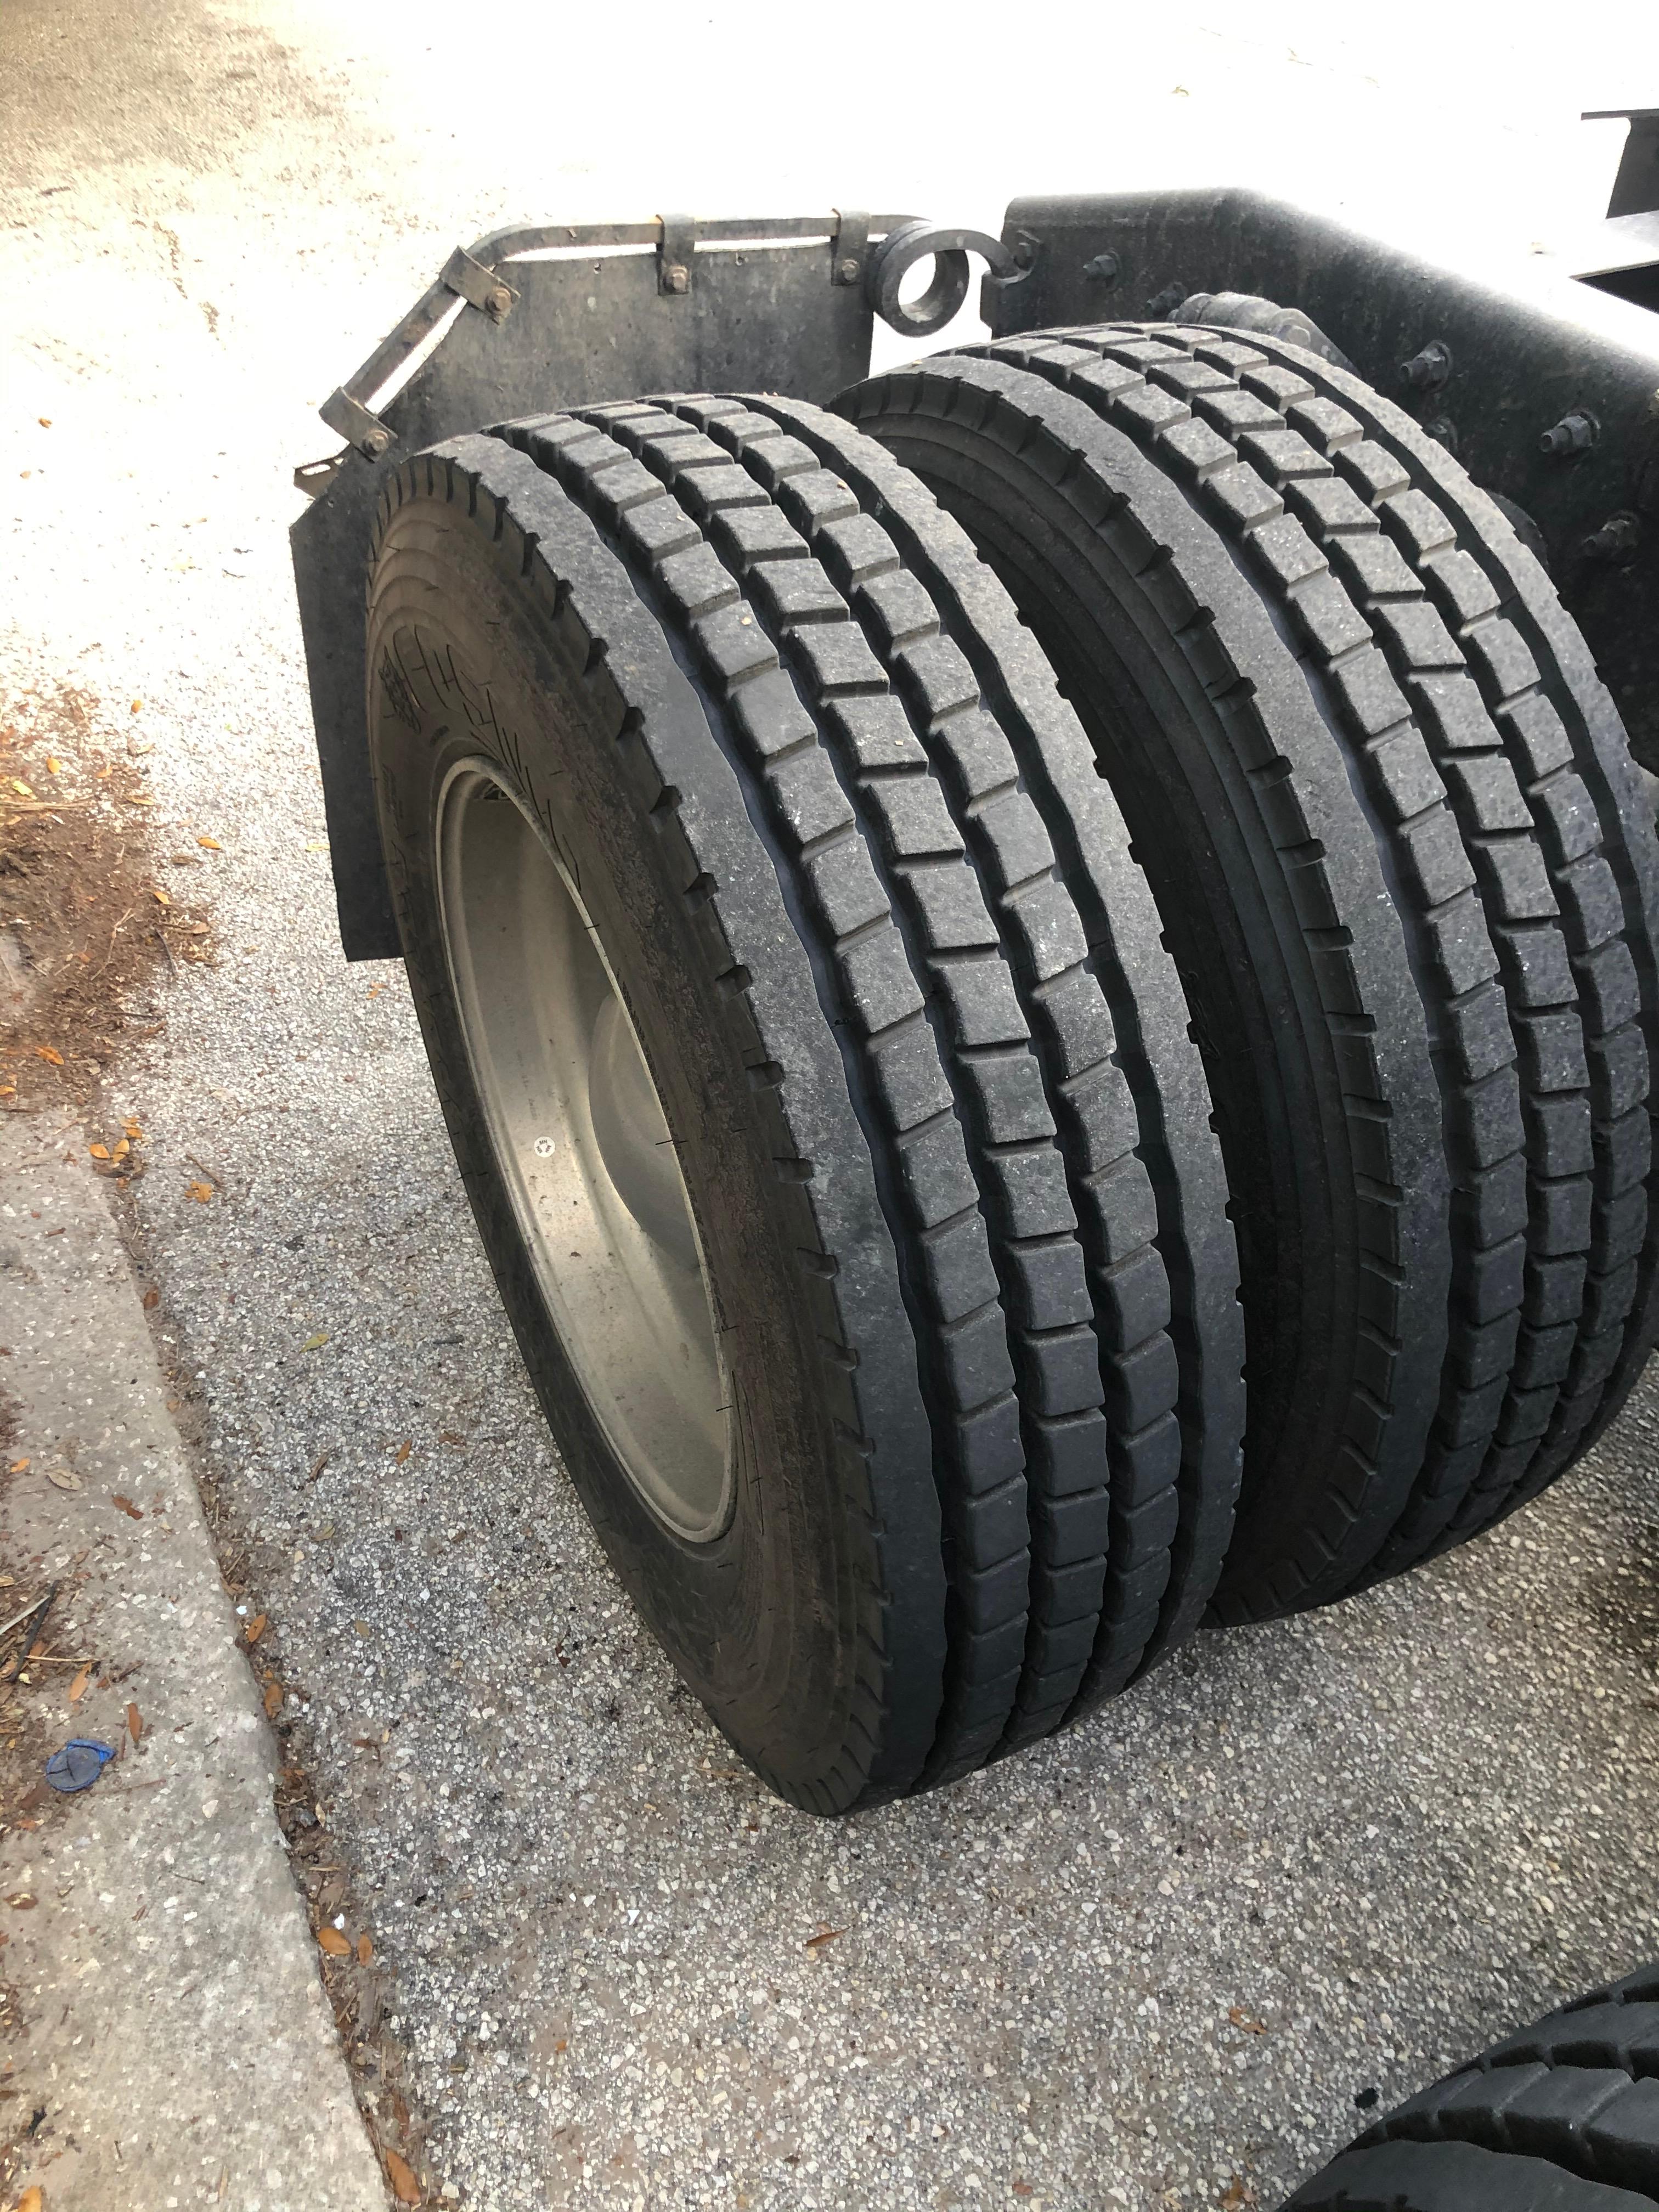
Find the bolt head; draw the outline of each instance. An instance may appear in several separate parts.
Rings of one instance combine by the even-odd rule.
[[[1106,251],[1085,263],[1083,273],[1090,282],[1108,288],[1116,283],[1121,274],[1121,264],[1118,255]]]
[[[490,289],[485,297],[486,312],[498,319],[505,316],[512,306],[512,294],[506,286],[498,285]]]
[[[689,290],[689,270],[682,264],[674,264],[666,270],[664,282],[667,291],[678,295],[685,295]]]
[[[364,450],[371,458],[378,458],[388,449],[391,442],[390,434],[385,430],[377,428],[368,433],[362,442]]]
[[[837,273],[841,282],[845,284],[850,284],[855,281],[859,272],[859,263],[855,258],[847,257],[840,260],[837,265]]]

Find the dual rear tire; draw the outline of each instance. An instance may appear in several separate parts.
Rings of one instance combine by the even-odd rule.
[[[1194,1627],[1221,1571],[1241,1461],[1243,1338],[1224,1182],[1202,1070],[1149,892],[1080,728],[1006,599],[930,501],[908,552],[814,443],[866,446],[832,417],[684,401],[546,418],[434,448],[398,475],[381,517],[370,617],[371,725],[388,860],[416,1000],[462,1171],[527,1364],[595,1526],[641,1610],[720,1725],[784,1796],[825,1814],[947,1779],[1100,1702]]]
[[[784,1796],[827,1814],[949,1780],[1097,1706],[1211,1618],[1248,1619],[1337,1596],[1487,1523],[1558,1473],[1619,1403],[1652,1339],[1646,1048],[1653,1018],[1653,846],[1618,722],[1543,579],[1492,507],[1363,386],[1271,342],[1113,328],[938,359],[847,394],[838,416],[776,398],[622,402],[448,442],[404,466],[383,502],[370,591],[370,731],[385,842],[416,1002],[460,1165],[504,1299],[574,1481],[640,1610],[731,1741]]]

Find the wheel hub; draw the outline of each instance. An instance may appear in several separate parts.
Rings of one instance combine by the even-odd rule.
[[[457,1007],[489,1139],[551,1322],[590,1407],[634,1487],[659,1519],[688,1540],[709,1541],[729,1519],[732,1485],[725,1382],[701,1249],[676,1146],[644,1054],[596,928],[575,885],[531,817],[489,763],[471,762],[452,771],[439,800],[437,848],[441,916]]]

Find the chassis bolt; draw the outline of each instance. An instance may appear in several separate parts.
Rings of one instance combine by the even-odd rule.
[[[1415,355],[1401,364],[1401,380],[1408,388],[1425,392],[1436,390],[1445,384],[1451,374],[1452,360],[1449,347],[1441,340],[1431,341]]]
[[[1188,295],[1187,287],[1173,282],[1146,303],[1146,314],[1148,319],[1162,321],[1172,317]]]
[[[386,451],[392,442],[390,434],[383,428],[377,428],[368,432],[362,441],[362,449],[370,458],[378,458]]]
[[[1599,440],[1600,426],[1597,418],[1585,410],[1575,410],[1568,413],[1540,437],[1540,451],[1546,455],[1563,456],[1589,450]]]
[[[1423,427],[1425,434],[1440,443],[1449,452],[1455,453],[1457,443],[1457,434],[1455,425],[1447,416],[1437,416],[1424,422]]]
[[[859,273],[859,264],[856,258],[847,256],[837,264],[837,275],[842,283],[849,285],[854,282]]]
[[[1625,561],[1639,550],[1643,537],[1642,521],[1633,512],[1624,510],[1613,514],[1601,527],[1583,540],[1581,550],[1586,559],[1596,562]]]
[[[512,294],[505,285],[496,285],[486,293],[484,304],[487,313],[497,320],[503,319],[510,309],[512,303]]]
[[[1121,273],[1121,264],[1118,255],[1104,251],[1085,264],[1082,273],[1087,281],[1109,289],[1117,283]]]
[[[672,264],[664,272],[664,287],[666,291],[678,295],[684,295],[689,292],[689,271],[684,264]]]

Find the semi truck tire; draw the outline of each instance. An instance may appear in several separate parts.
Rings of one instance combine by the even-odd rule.
[[[1251,1407],[1237,1526],[1214,1612],[1237,1621],[1331,1601],[1487,1526],[1559,1474],[1620,1404],[1656,1336],[1648,1052],[1656,1027],[1654,835],[1617,714],[1542,572],[1452,459],[1351,374],[1273,339],[1175,327],[1116,325],[1026,337],[875,377],[836,403],[959,519],[1043,646],[1119,799],[1158,898],[1206,1054],[1240,1236]]]
[[[1194,1618],[1220,1562],[1183,1556],[1182,1421],[1168,1273],[1115,1010],[1014,777],[994,772],[1009,744],[992,702],[959,715],[944,743],[907,688],[920,590],[848,491],[777,429],[751,469],[679,414],[631,402],[449,441],[400,470],[384,501],[370,580],[370,739],[386,850],[414,997],[456,1153],[497,1283],[569,1473],[620,1577],[688,1683],[742,1754],[787,1799],[827,1814],[952,1778],[1122,1686],[1149,1660],[1170,1616]],[[1157,935],[1118,948],[1146,997],[1180,992]],[[1215,1151],[1196,1053],[1182,1103]]]
[[[1291,2198],[1285,2212],[1359,2212],[1371,2206],[1412,2212],[1505,2212],[1509,2207],[1566,2212],[1643,2212],[1659,2201],[1659,1967],[1649,1966],[1550,2014],[1416,2096],[1378,2123]]]

